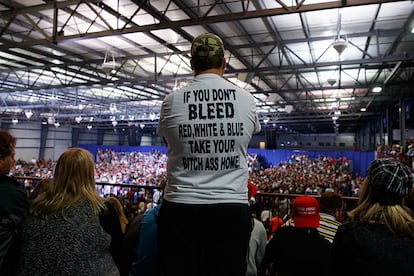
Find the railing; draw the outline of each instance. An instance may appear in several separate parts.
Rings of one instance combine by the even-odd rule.
[[[278,215],[282,218],[286,215],[290,214],[291,201],[295,198],[304,194],[266,193],[258,192],[256,196],[255,212],[259,219],[260,215],[263,210],[270,210],[273,215]],[[120,196],[125,196],[129,193],[141,192],[144,191],[145,197],[151,194],[153,189],[163,189],[162,187],[154,185],[146,185],[126,184],[116,183],[96,182],[97,190],[101,195],[112,194]],[[20,176],[15,177],[23,186],[24,184],[29,194],[31,188],[37,184],[42,179],[37,177],[25,177]],[[343,208],[343,212],[351,210],[357,205],[359,197],[343,197],[344,204]],[[314,194],[306,194],[319,199],[320,195]]]
[[[111,193],[116,195],[120,194],[124,195],[126,192],[133,191],[139,191],[140,189],[144,189],[146,194],[150,192],[151,190],[156,189],[162,189],[162,187],[154,185],[144,185],[128,184],[114,183],[100,182],[96,182],[96,188],[98,192],[102,195],[109,194]],[[18,176],[14,178],[21,183],[29,193],[32,188],[39,183],[42,178],[36,177],[22,176]]]

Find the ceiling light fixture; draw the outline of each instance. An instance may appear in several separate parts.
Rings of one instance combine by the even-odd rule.
[[[57,120],[54,124],[54,125],[57,129],[60,125],[60,124]]]
[[[141,124],[139,125],[142,130],[145,126],[145,124]]]
[[[90,130],[92,129],[92,125],[87,125],[87,129]]]
[[[341,55],[343,51],[347,48],[347,41],[341,38],[340,38],[336,40],[332,43],[333,47],[337,52],[340,56]]]
[[[293,110],[293,108],[294,110],[293,105],[285,105],[285,109],[286,113],[290,114]]]
[[[332,45],[339,55],[341,55],[343,51],[347,48],[347,40],[341,37],[340,32],[341,34],[341,12],[338,13],[337,30],[337,37],[333,43]]]
[[[109,107],[109,109],[111,113],[111,114],[115,114],[117,112],[117,108],[115,103],[111,103]]]
[[[113,70],[115,70],[116,65],[115,60],[115,59],[114,55],[112,51],[106,51],[103,63],[102,64],[102,69],[106,74],[110,74]]]
[[[332,86],[336,83],[336,79],[332,78],[329,78],[327,81],[330,86]]]
[[[363,106],[360,110],[361,112],[365,112],[367,109],[364,107]]]
[[[156,114],[154,112],[150,112],[149,117],[151,121],[154,121],[156,117]]]
[[[380,93],[382,91],[382,87],[378,86],[379,87],[374,87],[372,90],[373,93]]]
[[[114,127],[116,127],[118,123],[115,119],[114,121],[112,121],[113,128]]]
[[[16,125],[18,122],[18,118],[17,117],[13,117],[12,120],[13,125]]]
[[[79,116],[75,117],[76,124],[77,122],[78,124],[82,121],[82,117],[80,116]]]
[[[54,124],[56,120],[55,121],[55,117],[52,117],[52,116],[48,118],[48,124],[50,125]]]
[[[26,109],[25,114],[26,118],[29,119],[32,117],[33,113],[31,110],[31,109],[27,110]]]

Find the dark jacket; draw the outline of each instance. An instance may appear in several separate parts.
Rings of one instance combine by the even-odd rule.
[[[21,224],[24,218],[27,216],[29,207],[29,202],[26,194],[18,182],[14,179],[5,175],[0,175],[0,275],[14,275],[18,260],[18,252],[20,245]]]
[[[134,252],[136,247],[138,243],[139,234],[140,230],[141,222],[143,218],[144,214],[140,214],[135,216],[133,220],[128,224],[126,228],[122,246],[122,266],[120,272],[121,276],[129,276],[131,271],[133,259],[134,259]]]
[[[123,235],[121,226],[119,218],[117,213],[114,207],[106,200],[105,204],[108,209],[101,211],[99,218],[101,226],[107,233],[111,235],[111,241],[110,245],[109,250],[118,268],[121,269],[122,257],[122,249]]]
[[[319,235],[318,229],[304,228],[299,228],[291,226],[285,226],[278,229],[266,247],[265,259],[264,263],[267,268],[271,267],[272,275],[284,276],[287,275],[291,276],[302,275],[317,275],[319,276],[328,275],[328,265],[330,257],[331,243]]]
[[[374,276],[387,275],[394,275],[403,276],[414,275],[414,238],[398,237],[387,230],[385,225],[371,223],[367,224],[363,224],[359,222],[348,222],[339,227],[333,243],[332,254],[332,268],[331,266],[332,275],[370,275]]]

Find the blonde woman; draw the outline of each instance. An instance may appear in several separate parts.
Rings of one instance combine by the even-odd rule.
[[[413,186],[414,178],[409,168],[394,159],[375,159],[368,167],[366,179],[363,184],[358,206],[353,210],[349,212],[349,217],[353,220],[340,226],[334,239],[332,253],[332,275],[414,275],[414,219],[403,205],[403,200],[409,193]]]
[[[58,159],[54,173],[53,179],[47,190],[32,201],[29,217],[23,222],[21,257],[18,269],[18,275],[111,275],[119,275],[119,272],[108,250],[111,240],[110,235],[106,233],[100,225],[99,214],[105,206],[95,189],[94,172],[94,163],[91,155],[88,151],[78,148],[73,148],[65,151]]]

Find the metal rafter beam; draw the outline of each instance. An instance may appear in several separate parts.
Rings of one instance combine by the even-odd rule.
[[[207,25],[211,24],[243,20],[254,18],[268,17],[286,14],[306,12],[328,9],[349,7],[392,2],[399,2],[394,0],[349,0],[344,3],[343,1],[338,1],[306,5],[302,5],[297,8],[293,7],[288,10],[281,8],[277,8],[228,14],[219,15],[206,17],[201,20],[196,18],[174,21],[162,21],[159,23],[141,26],[134,26],[122,29],[108,30],[72,35],[64,35],[57,38],[56,42],[60,43],[64,43],[65,41],[87,39],[103,37],[114,35],[119,35],[140,32],[147,32],[164,29],[175,29],[197,25]],[[50,43],[50,39],[27,39],[29,40],[18,42],[11,42],[7,44],[0,45],[0,50],[13,47],[18,47],[23,48],[35,45],[44,45]],[[0,16],[5,17],[11,12],[0,12]],[[52,10],[53,5],[49,6]],[[77,3],[80,1],[72,1]],[[69,5],[63,5],[66,7]],[[27,13],[30,11],[24,11]]]

